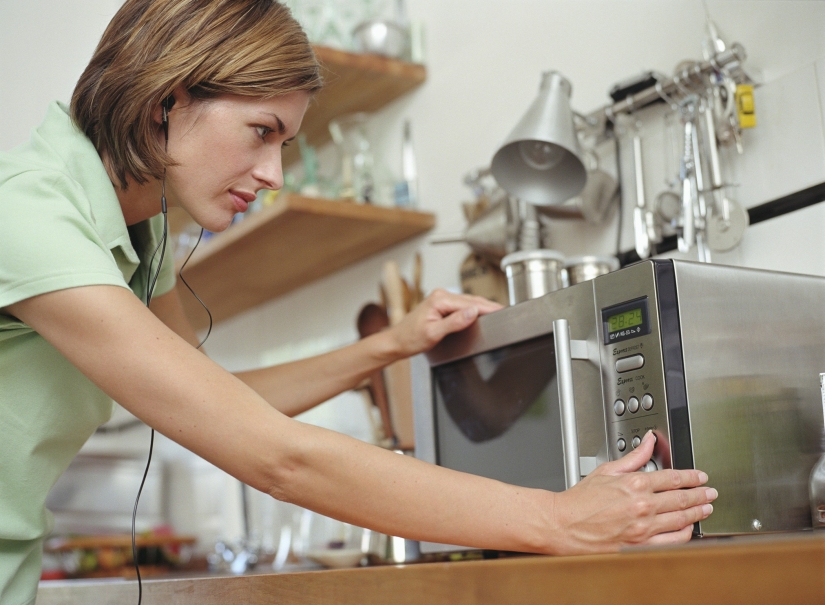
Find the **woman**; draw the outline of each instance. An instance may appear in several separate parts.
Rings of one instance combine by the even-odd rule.
[[[231,375],[201,353],[175,293],[169,254],[160,269],[149,260],[161,236],[165,203],[181,205],[200,225],[211,231],[223,231],[261,190],[282,187],[281,148],[295,137],[312,94],[321,86],[318,66],[304,34],[285,8],[269,0],[127,0],[107,29],[73,96],[71,109],[55,103],[28,144],[0,156],[0,429],[0,604],[32,603],[39,575],[41,544],[51,525],[43,504],[49,489],[90,434],[110,416],[112,398],[149,425],[248,484],[279,499],[388,534],[482,548],[561,554],[613,551],[627,544],[677,543],[689,540],[692,524],[708,516],[716,490],[702,488],[708,477],[699,471],[633,472],[652,456],[653,436],[620,461],[603,465],[573,489],[561,494],[520,488],[422,463],[288,418],[355,386],[377,368],[430,348],[445,335],[464,328],[497,306],[482,299],[436,292],[395,327],[338,351],[290,364]]]

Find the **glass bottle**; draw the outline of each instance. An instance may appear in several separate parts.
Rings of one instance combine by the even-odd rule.
[[[824,452],[811,471],[809,483],[809,494],[813,527],[818,528],[825,527],[825,454]],[[825,373],[820,373],[820,385],[823,404],[823,410],[825,410]],[[821,451],[825,452],[825,429],[821,437]]]

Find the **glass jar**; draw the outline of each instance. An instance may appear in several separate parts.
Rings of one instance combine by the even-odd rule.
[[[811,472],[809,482],[809,494],[813,527],[818,528],[825,527],[825,452],[814,466]],[[820,373],[820,380],[821,393],[823,404],[823,410],[825,410],[825,373]],[[821,450],[825,451],[825,427],[823,427],[823,433],[821,436]]]

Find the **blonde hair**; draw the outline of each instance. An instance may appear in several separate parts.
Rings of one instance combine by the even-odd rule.
[[[165,167],[173,163],[158,140],[153,113],[177,87],[183,86],[195,100],[203,100],[226,94],[266,98],[297,91],[316,92],[322,85],[319,66],[305,33],[286,7],[273,0],[127,0],[111,21],[73,93],[71,104],[72,120],[88,137],[101,155],[106,154],[110,169],[122,188],[127,187],[127,176],[139,183],[162,178]]]

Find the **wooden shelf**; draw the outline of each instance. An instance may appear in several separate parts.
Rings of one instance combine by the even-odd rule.
[[[278,195],[273,204],[260,212],[249,216],[223,233],[217,235],[196,250],[185,269],[183,276],[208,307],[216,323],[291,291],[387,248],[432,229],[436,222],[433,214],[394,208],[389,208],[332,200],[303,197],[293,194]],[[178,287],[188,316],[197,328],[206,327],[208,320],[205,311],[179,279]]]
[[[353,53],[322,46],[313,46],[314,50],[321,65],[325,86],[311,102],[304,119],[301,130],[306,136],[309,144],[318,147],[332,140],[327,126],[333,118],[356,112],[374,112],[426,81],[426,68],[422,65],[390,59],[376,55]],[[283,164],[287,166],[299,160],[300,155],[297,144],[284,149]]]

